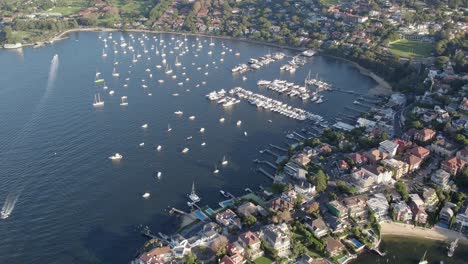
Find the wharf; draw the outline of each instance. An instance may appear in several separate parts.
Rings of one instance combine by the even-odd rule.
[[[271,167],[276,170],[277,168],[277,166],[276,166],[272,163],[268,161],[255,159],[254,162],[260,164],[265,164]]]
[[[273,144],[269,144],[270,147],[280,150],[286,152],[288,152],[288,150],[284,148],[282,148],[278,146]]]
[[[269,178],[274,181],[275,179],[275,177],[262,168],[259,168],[256,170],[262,173]]]

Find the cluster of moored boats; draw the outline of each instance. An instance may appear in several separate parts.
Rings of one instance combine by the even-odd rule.
[[[255,69],[259,69],[262,67],[275,61],[283,59],[286,55],[285,54],[281,52],[271,54],[267,54],[258,58],[250,58],[247,64],[240,64],[233,68],[231,71],[235,73],[243,73],[249,70]]]
[[[229,93],[236,96],[241,99],[247,100],[250,104],[255,105],[259,108],[263,108],[283,115],[293,119],[300,120],[309,120],[320,121],[324,119],[321,116],[313,114],[309,112],[299,108],[295,108],[287,104],[262,95],[251,92],[240,87],[237,87],[230,90]]]
[[[240,100],[233,97],[227,96],[226,95],[226,91],[223,89],[219,91],[213,91],[206,95],[207,98],[211,101],[215,101],[219,104],[221,104],[224,106],[222,107],[227,107],[240,103]]]
[[[276,79],[272,81],[262,80],[257,81],[257,85],[260,87],[264,87],[270,90],[275,91],[279,93],[289,95],[287,96],[293,97],[297,96],[304,100],[306,100],[310,98],[310,93],[309,89],[305,86],[301,86],[294,83],[283,80]]]
[[[306,59],[299,56],[294,56],[288,63],[280,67],[281,72],[282,71],[295,72],[297,68],[304,65],[307,62]]]

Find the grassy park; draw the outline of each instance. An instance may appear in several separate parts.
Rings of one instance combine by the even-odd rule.
[[[433,44],[429,43],[416,41],[406,40],[400,40],[391,44],[389,49],[392,53],[401,57],[412,58],[424,58],[430,56],[433,49]]]

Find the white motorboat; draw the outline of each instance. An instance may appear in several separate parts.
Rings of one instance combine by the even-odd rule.
[[[141,147],[142,147],[146,144],[143,142],[138,145]]]
[[[109,91],[109,95],[111,95],[111,96],[115,94],[114,90],[110,90],[112,91]]]
[[[148,128],[148,124],[146,123],[141,126],[143,128]]]
[[[94,100],[93,105],[95,107],[100,107],[104,106],[104,101],[101,100],[100,95],[101,94],[98,94],[94,96]]]
[[[183,113],[183,112],[179,110],[180,111],[173,112],[177,115],[182,115]]]
[[[206,142],[202,142],[201,145],[201,146],[205,146],[206,144]]]
[[[223,160],[222,160],[221,164],[224,166],[228,164],[228,160],[224,157],[226,156],[223,156]]]
[[[225,118],[220,118],[219,120],[222,124],[225,120]]]
[[[115,155],[109,157],[109,159],[114,160],[120,160],[124,157],[120,154],[118,153],[113,154]]]
[[[160,179],[161,179],[162,175],[162,172],[159,171],[157,174],[157,178]]]
[[[196,117],[194,116],[190,116],[189,119],[191,120],[195,120]]]
[[[189,148],[184,148],[182,151],[182,153],[187,153],[189,150]]]
[[[237,126],[241,126],[242,122],[241,120],[238,120],[236,124]]]
[[[160,145],[158,145],[156,149],[158,150],[156,151],[161,151],[162,150],[162,146]]]
[[[201,127],[203,128],[200,128],[200,133],[204,133],[205,132],[205,128]]]
[[[146,192],[141,196],[146,199],[150,197],[150,193],[148,192]]]
[[[121,97],[121,101],[120,105],[123,106],[127,106],[128,104],[128,98],[127,96],[123,96]]]
[[[244,136],[247,136],[248,134],[245,130],[244,132]]]

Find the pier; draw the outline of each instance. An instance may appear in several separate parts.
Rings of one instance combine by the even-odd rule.
[[[259,168],[256,170],[262,173],[269,178],[274,181],[275,179],[275,177],[262,168]]]
[[[169,211],[170,214],[178,213],[184,215],[189,214],[183,211],[173,207],[173,209],[172,207]]]
[[[375,252],[380,256],[382,257],[386,255],[386,253],[385,252],[381,252],[378,248],[372,248],[371,250]]]
[[[272,155],[276,158],[278,158],[280,155],[268,149],[266,149],[263,151]]]
[[[277,166],[272,163],[268,161],[255,159],[254,162],[260,164],[265,164],[271,167],[276,170],[277,168]]]
[[[346,90],[338,88],[329,89],[332,91],[336,91],[350,94],[357,95],[361,95],[360,93],[350,90]]]
[[[280,150],[286,152],[288,152],[288,150],[284,148],[282,148],[278,146],[273,144],[269,144],[270,147]]]
[[[294,131],[292,133],[300,138],[304,140],[307,138]]]

